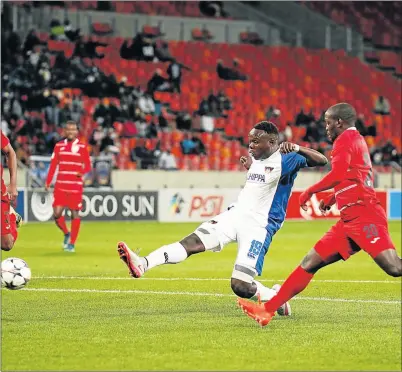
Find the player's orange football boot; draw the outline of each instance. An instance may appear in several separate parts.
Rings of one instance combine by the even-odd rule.
[[[238,301],[238,306],[242,309],[245,314],[252,319],[253,319],[262,326],[266,326],[270,322],[274,315],[274,313],[270,313],[265,309],[264,304],[260,304],[246,300],[247,299],[238,298],[237,303]]]
[[[145,270],[141,259],[138,255],[128,248],[128,246],[123,242],[119,242],[117,250],[121,260],[126,264],[129,270],[130,275],[135,278],[140,278],[144,274]]]

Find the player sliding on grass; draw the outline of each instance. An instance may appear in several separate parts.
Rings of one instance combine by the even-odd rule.
[[[8,165],[10,176],[10,183],[7,188],[3,179],[3,169],[0,163],[1,175],[1,249],[7,251],[12,249],[17,239],[18,234],[17,230],[22,220],[21,216],[17,213],[15,211],[11,205],[11,202],[15,200],[18,194],[17,187],[17,159],[16,154],[7,137],[0,130],[1,142],[1,152],[7,156],[8,160]]]
[[[83,175],[91,170],[91,163],[87,147],[84,143],[80,142],[78,138],[78,125],[73,121],[67,121],[64,129],[66,138],[60,141],[56,144],[53,152],[45,186],[48,191],[57,167],[58,167],[58,172],[54,190],[54,201],[53,203],[54,217],[56,224],[64,234],[64,241],[63,246],[65,252],[75,252],[75,244],[80,228],[80,221],[79,212],[82,207],[83,183]],[[71,223],[71,235],[67,227],[63,213],[65,208],[70,209],[72,218]]]
[[[239,298],[238,303],[246,314],[264,326],[270,322],[277,308],[305,289],[316,272],[323,267],[341,260],[346,260],[351,256],[362,249],[367,252],[384,271],[391,276],[396,277],[402,276],[402,261],[397,254],[388,232],[387,219],[384,209],[380,206],[373,188],[373,179],[371,162],[367,146],[363,138],[355,128],[356,114],[355,109],[347,103],[339,103],[329,108],[325,114],[326,129],[328,137],[334,143],[331,162],[332,170],[320,181],[305,191],[300,197],[300,204],[303,209],[307,209],[306,204],[314,193],[334,188],[334,194],[325,200],[320,202],[320,209],[324,214],[336,202],[341,214],[341,218],[318,242],[286,280],[276,296],[264,304],[255,304]]]
[[[251,157],[241,157],[241,162],[248,170],[246,183],[235,204],[211,220],[202,224],[191,234],[179,242],[164,246],[156,250],[145,257],[140,257],[129,249],[123,241],[118,244],[118,253],[129,269],[129,273],[135,278],[139,278],[147,271],[159,265],[178,263],[183,261],[194,254],[203,252],[207,250],[217,252],[222,250],[225,245],[232,242],[238,241],[238,251],[231,279],[231,287],[234,293],[241,297],[265,302],[276,294],[277,285],[272,289],[266,287],[254,279],[257,275],[261,275],[264,259],[274,235],[280,228],[284,220],[287,206],[293,184],[299,170],[304,167],[323,166],[327,164],[327,158],[315,150],[302,147],[289,143],[284,143],[279,146],[278,139],[279,135],[277,127],[273,123],[264,121],[254,126],[249,135],[249,151]],[[287,303],[279,310],[284,315],[289,315],[291,311]]]

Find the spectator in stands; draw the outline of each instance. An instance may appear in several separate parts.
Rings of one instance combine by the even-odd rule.
[[[293,137],[293,133],[291,124],[292,123],[288,122],[284,131],[283,134],[284,141],[286,141],[291,142]]]
[[[192,70],[188,67],[180,63],[175,60],[173,60],[169,65],[167,69],[167,73],[169,77],[169,81],[171,85],[173,93],[174,92],[180,93],[181,92],[181,88],[182,70],[183,69],[190,71]]]
[[[375,104],[374,112],[377,114],[385,115],[389,115],[390,113],[390,104],[388,99],[382,96],[379,96]]]
[[[198,155],[202,154],[205,155],[207,154],[206,149],[206,148],[199,135],[200,134],[194,134],[192,138],[192,140],[195,144],[194,154],[195,153]]]
[[[176,117],[176,128],[180,130],[189,131],[191,130],[192,126],[192,122],[191,115],[186,111],[182,111],[184,112],[179,112]]]
[[[214,131],[215,126],[215,122],[213,117],[205,115],[202,115],[200,119],[200,125],[201,131],[211,133]]]
[[[178,170],[176,159],[174,155],[172,154],[170,149],[166,149],[168,150],[162,152],[159,158],[159,160],[158,165],[160,169],[170,171],[174,170]]]
[[[102,139],[101,138],[100,149],[100,153],[103,154],[118,154],[120,151],[119,147],[118,147],[116,142],[117,140],[117,135],[113,128],[109,128],[105,133]]]
[[[74,42],[79,38],[80,34],[80,29],[74,29],[68,19],[65,19],[64,24],[64,33],[67,38],[70,42]]]
[[[190,134],[186,134],[183,139],[180,143],[180,146],[183,154],[186,155],[195,154],[196,148],[196,144],[192,139]]]
[[[368,131],[364,122],[364,114],[359,114],[355,124],[356,128],[362,136],[364,136],[368,135]]]
[[[316,122],[313,121],[308,124],[306,133],[303,139],[303,141],[310,142],[310,143],[317,142],[321,139],[320,138],[319,130],[318,130]]]
[[[80,95],[78,96],[74,95],[72,101],[71,114],[73,122],[74,120],[76,123],[80,123],[81,116],[84,112],[83,105],[82,96]]]
[[[23,47],[23,54],[24,56],[36,46],[39,45],[47,45],[47,42],[42,42],[37,35],[34,29],[31,29],[28,34],[25,40]]]
[[[305,114],[303,108],[301,108],[299,113],[297,115],[295,121],[296,126],[302,125],[306,125],[311,122],[311,117],[310,119],[309,115]]]
[[[146,115],[155,113],[155,104],[150,94],[146,93],[143,96],[139,97],[138,102],[138,106],[141,111]]]
[[[216,72],[217,70],[218,77],[224,80],[238,80],[245,81],[248,79],[246,75],[242,74],[235,69],[230,68],[223,65],[223,61],[218,59],[217,63]]]
[[[161,69],[156,69],[155,73],[154,74],[148,82],[147,87],[147,92],[153,97],[155,91],[169,91],[171,90],[171,86],[168,80],[163,77]]]
[[[147,147],[146,143],[144,139],[142,139],[137,142],[137,146],[132,150],[131,155],[131,160],[135,162],[139,162],[140,164],[140,168],[142,169],[146,169],[153,168],[155,165],[157,160],[154,154],[154,152],[147,148]]]
[[[91,145],[92,149],[92,155],[97,156],[100,154],[100,149],[102,141],[105,135],[104,131],[101,125],[96,126],[90,136],[88,143]]]
[[[94,58],[100,59],[104,58],[105,55],[102,53],[98,53],[96,49],[98,48],[96,47],[104,47],[108,46],[108,44],[100,42],[96,40],[94,40],[90,37],[88,41],[85,44],[85,53],[86,57],[93,59]]]
[[[399,161],[398,157],[398,153],[396,148],[390,140],[389,139],[381,150],[382,152],[382,161],[384,165],[388,165],[392,162],[397,162]]]
[[[158,127],[154,120],[149,124],[149,126],[147,128],[147,132],[146,137],[149,138],[157,138],[158,136]]]
[[[220,117],[221,115],[219,108],[220,106],[220,102],[217,96],[215,95],[214,94],[212,90],[210,90],[210,93],[208,97],[208,110],[207,114],[216,117]]]
[[[202,116],[205,115],[210,115],[210,110],[208,100],[205,98],[204,97],[200,103],[199,108],[196,112],[193,113],[196,115]]]
[[[218,108],[220,112],[222,117],[226,117],[228,116],[223,113],[227,110],[231,110],[232,108],[232,103],[228,97],[226,96],[222,90],[221,89],[218,93],[217,97],[219,104],[218,103]]]
[[[60,117],[60,109],[58,105],[60,101],[58,97],[52,93],[47,89],[46,89],[43,94],[45,98],[45,107],[44,109],[46,122],[50,124],[54,124],[57,127],[61,126]]]
[[[159,40],[155,45],[155,57],[154,61],[157,62],[157,61],[166,62],[172,62],[176,59],[172,56],[169,50],[169,46],[167,42],[164,40]]]

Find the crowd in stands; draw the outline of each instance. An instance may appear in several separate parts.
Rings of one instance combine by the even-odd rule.
[[[32,29],[23,41],[8,22],[2,22],[2,107],[1,129],[9,136],[21,163],[28,163],[30,155],[46,155],[51,153],[55,144],[61,137],[63,123],[71,119],[83,125],[85,111],[83,102],[92,98],[98,99],[90,118],[96,125],[86,138],[93,156],[109,154],[116,159],[121,151],[121,140],[137,138],[130,154],[131,161],[137,163],[141,169],[156,168],[171,170],[179,169],[177,155],[171,148],[161,145],[161,134],[175,130],[183,131],[179,151],[184,155],[206,156],[208,152],[201,133],[215,133],[214,118],[226,118],[235,105],[223,90],[212,91],[200,101],[198,109],[191,112],[176,106],[163,104],[155,96],[155,92],[171,92],[180,95],[182,81],[191,68],[178,61],[170,54],[168,44],[157,35],[150,35],[143,32],[134,37],[131,44],[124,41],[120,49],[120,56],[124,59],[150,62],[163,61],[169,63],[165,74],[158,67],[145,86],[131,86],[124,77],[118,82],[114,74],[107,74],[92,61],[106,57],[99,49],[107,45],[91,38],[84,41],[79,30],[74,30],[67,20],[62,24],[52,21],[50,38],[56,40],[67,40],[76,42],[73,53],[68,59],[62,51],[55,54],[48,49],[48,43]],[[303,141],[310,143],[312,147],[324,153],[330,148],[326,135],[323,114],[301,108],[293,121],[284,121],[281,111],[272,104],[267,108],[266,119],[274,121],[281,130],[281,141],[292,141],[296,130],[303,129]],[[392,161],[401,162],[401,156],[391,141],[377,143],[371,147],[373,163],[378,164],[388,164]],[[233,67],[225,66],[222,60],[217,60],[216,73],[221,80],[247,81],[248,76],[242,72],[238,59],[233,59]],[[377,137],[376,122],[366,124],[364,116],[360,115],[356,126],[364,136]],[[380,96],[372,110],[379,115],[390,115],[390,104],[386,97]],[[121,130],[117,131],[115,123],[123,123]],[[65,89],[71,90],[66,95]],[[232,136],[237,140],[240,136]]]

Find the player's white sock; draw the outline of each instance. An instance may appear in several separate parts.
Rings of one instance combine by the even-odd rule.
[[[278,293],[274,290],[264,286],[264,285],[259,282],[255,280],[252,281],[257,285],[257,290],[255,294],[251,299],[251,300],[258,301],[258,295],[261,302],[265,302],[269,300],[277,294]]]
[[[182,244],[178,242],[172,244],[163,246],[160,248],[152,252],[144,258],[144,267],[148,270],[156,266],[164,264],[175,264],[184,261],[188,256],[186,251]]]

